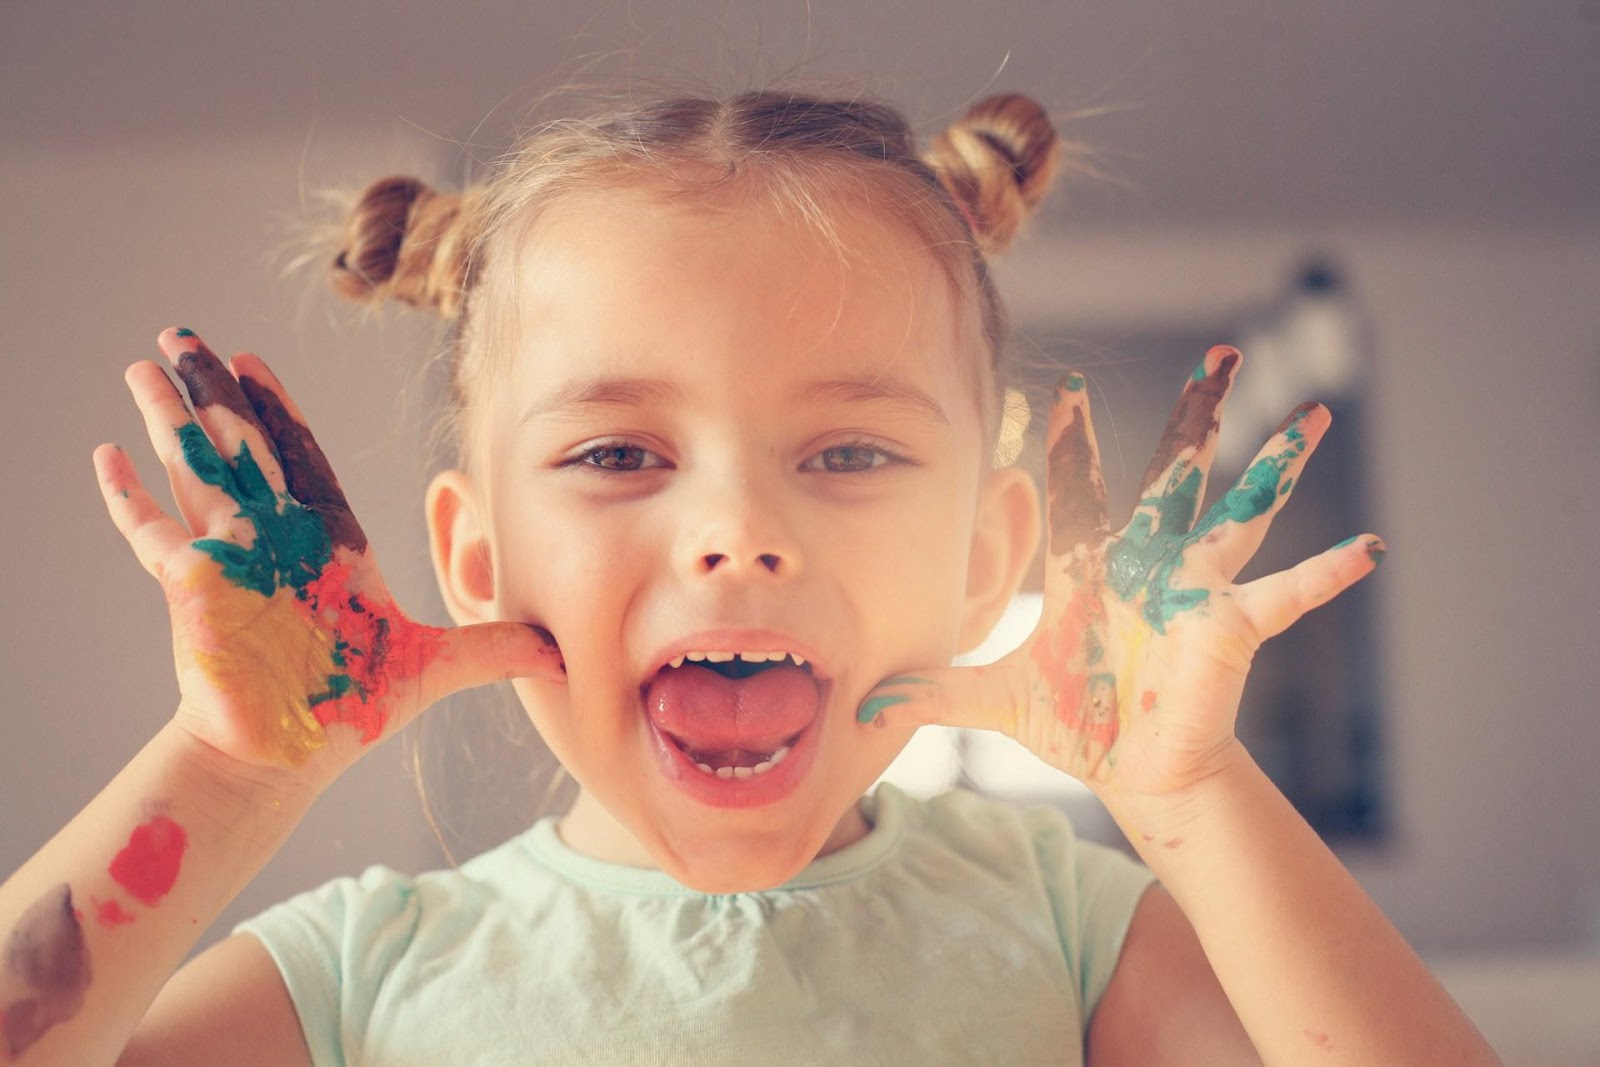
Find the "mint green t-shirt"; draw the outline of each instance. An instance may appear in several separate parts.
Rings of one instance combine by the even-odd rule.
[[[554,815],[456,869],[409,877],[379,866],[296,897],[237,927],[261,939],[278,963],[317,1065],[563,1064],[764,1067],[771,1065],[1081,1064],[1084,1029],[1114,968],[1133,910],[1153,876],[1118,852],[1076,839],[1064,814],[1044,805],[1023,809],[959,789],[923,801],[884,782],[860,802],[871,832],[857,842],[816,860],[783,887],[715,896],[688,889],[663,872],[603,862],[573,851],[559,838]]]

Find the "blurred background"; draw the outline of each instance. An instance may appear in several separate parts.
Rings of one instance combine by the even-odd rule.
[[[1126,504],[1183,377],[1212,342],[1240,344],[1248,366],[1232,411],[1234,469],[1298,399],[1325,399],[1337,422],[1273,544],[1296,559],[1364,529],[1384,534],[1389,561],[1348,610],[1259,671],[1245,715],[1255,750],[1513,1064],[1600,1064],[1600,715],[1593,684],[1600,563],[1600,1],[1336,4],[1105,2],[600,3],[81,3],[4,0],[0,8],[0,300],[3,317],[0,567],[7,709],[0,719],[0,871],[10,873],[73,815],[157,729],[176,701],[164,604],[104,514],[88,457],[102,440],[127,446],[151,486],[164,485],[120,376],[165,325],[190,325],[227,353],[247,347],[267,357],[307,411],[405,607],[443,623],[421,520],[425,425],[437,394],[438,327],[417,315],[352,313],[323,292],[320,267],[290,271],[325,192],[398,171],[450,184],[501,152],[554,88],[739,90],[779,81],[888,98],[930,136],[986,92],[1019,89],[1043,101],[1106,177],[1069,178],[998,273],[1015,318],[1023,380],[1047,381],[1068,364],[1088,371],[1113,500]],[[415,871],[446,862],[414,789],[407,748],[391,743],[330,790],[298,834],[207,936],[285,896],[376,862]],[[447,844],[467,855],[524,825],[533,792],[492,767],[494,696],[447,708],[422,749]],[[1107,829],[1069,782],[1033,775],[980,738],[928,735],[891,771],[913,788],[965,784],[1069,808],[1092,837]]]

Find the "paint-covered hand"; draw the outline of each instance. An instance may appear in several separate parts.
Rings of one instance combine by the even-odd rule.
[[[181,698],[176,722],[243,769],[284,768],[324,785],[373,743],[396,732],[430,704],[456,690],[514,676],[562,679],[562,661],[553,639],[540,628],[509,622],[446,629],[415,623],[396,606],[330,466],[292,399],[260,358],[239,354],[226,366],[189,330],[167,330],[157,342],[188,390],[193,412],[156,362],[140,361],[125,375],[158,456],[165,465],[182,522],[166,514],[142,486],[128,455],[113,444],[96,449],[95,463],[110,515],[145,569],[159,580],[168,602]]]
[[[1235,484],[1196,522],[1219,429],[1220,408],[1241,362],[1238,351],[1221,345],[1211,350],[1184,389],[1149,469],[1132,519],[1112,535],[1083,376],[1071,373],[1058,388],[1048,430],[1048,535],[1044,603],[1040,624],[1022,647],[993,665],[898,674],[875,687],[860,707],[863,724],[884,715],[913,721],[1001,731],[1103,795],[1130,798],[1174,797],[1201,780],[1237,751],[1234,728],[1245,678],[1258,646],[1374,569],[1384,550],[1375,536],[1355,537],[1291,568],[1239,586],[1232,581],[1261,545],[1269,525],[1331,421],[1326,407],[1307,403],[1293,411]]]

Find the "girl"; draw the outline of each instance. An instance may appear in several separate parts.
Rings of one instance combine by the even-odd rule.
[[[425,500],[433,557],[454,630],[416,624],[399,609],[302,413],[260,358],[240,354],[224,365],[187,329],[160,335],[189,404],[150,361],[126,375],[182,516],[164,515],[115,445],[94,452],[110,516],[169,601],[181,695],[175,717],[85,811],[0,888],[2,1056],[21,1063],[1235,1063],[1490,1063],[1494,1057],[1386,920],[1238,746],[1231,726],[1257,646],[1373,569],[1383,545],[1363,535],[1271,577],[1233,586],[1330,421],[1316,403],[1296,408],[1245,474],[1202,518],[1199,506],[1238,352],[1213,348],[1185,386],[1131,522],[1110,532],[1083,376],[1068,374],[1055,394],[1048,434],[1047,574],[1043,622],[1018,651],[989,668],[941,668],[988,633],[1037,549],[1038,499],[1026,474],[990,463],[1001,417],[1003,317],[987,269],[1049,184],[1063,149],[1039,107],[1019,95],[983,100],[918,159],[903,119],[873,104],[756,92],[727,101],[673,100],[539,134],[485,186],[451,198],[398,178],[367,190],[334,271],[344,295],[428,306],[454,321],[456,468],[436,476]],[[178,970],[200,932],[279,847],[319,792],[355,760],[449,692],[506,678],[580,791],[571,809],[456,870],[410,878],[377,868],[274,908]],[[1098,793],[1150,868],[1075,840],[1059,814],[1014,809],[958,791],[922,803],[875,781],[920,725],[935,722],[1003,731]]]

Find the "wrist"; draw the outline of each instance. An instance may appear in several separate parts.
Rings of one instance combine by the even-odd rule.
[[[155,741],[165,749],[191,795],[204,797],[207,801],[206,811],[219,823],[230,825],[268,812],[298,820],[310,808],[327,783],[319,781],[297,769],[265,767],[246,763],[219,750],[176,720],[164,724]]]
[[[1142,854],[1151,849],[1174,848],[1173,842],[1181,841],[1187,829],[1216,807],[1240,776],[1259,771],[1249,753],[1236,737],[1230,737],[1227,742],[1209,753],[1193,774],[1186,776],[1182,785],[1149,791],[1132,788],[1125,782],[1115,781],[1102,784],[1094,791],[1133,846]]]

